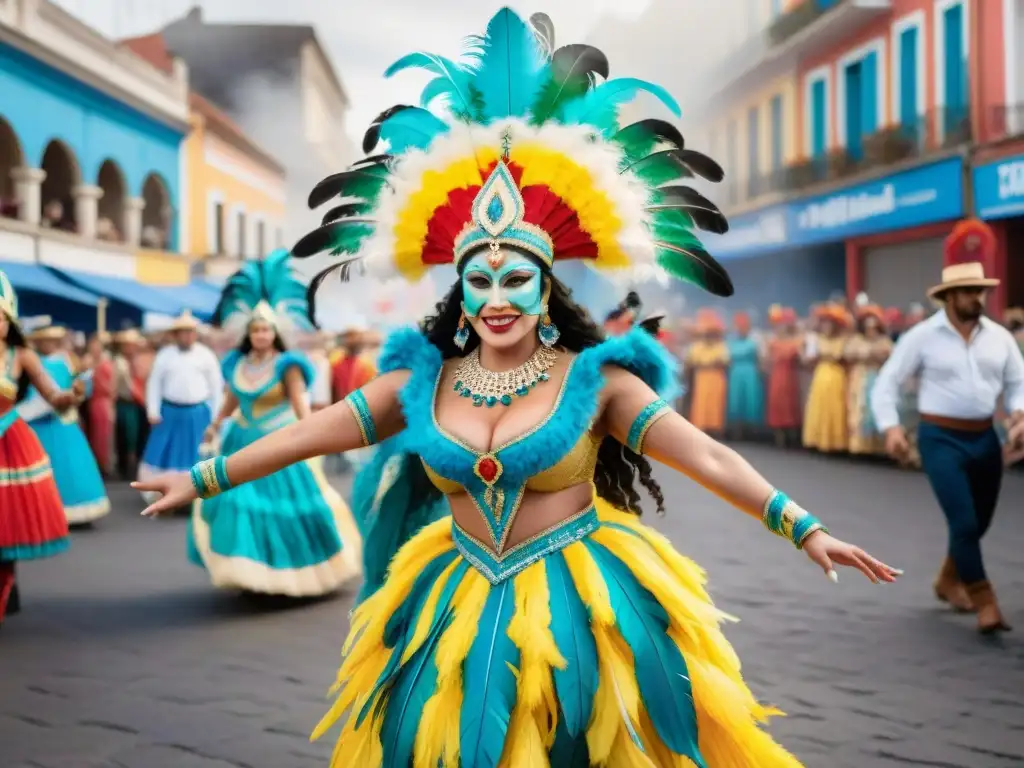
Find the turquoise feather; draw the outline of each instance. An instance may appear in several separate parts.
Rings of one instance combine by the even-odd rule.
[[[559,721],[564,723],[571,737],[582,735],[589,723],[598,686],[598,662],[596,644],[590,628],[590,618],[586,607],[579,595],[561,553],[557,553],[546,560],[552,619],[551,628],[557,647],[568,663],[565,669],[553,669],[553,676],[562,715]]]
[[[438,136],[448,132],[449,128],[448,124],[427,110],[420,108],[411,108],[400,111],[382,123],[380,127],[380,139],[388,143],[390,151],[395,154],[404,153],[411,149],[424,149]]]
[[[580,98],[562,106],[558,114],[559,121],[566,124],[583,124],[595,126],[609,137],[618,131],[618,108],[634,99],[642,92],[649,93],[660,101],[677,117],[681,116],[680,106],[667,90],[655,84],[635,78],[618,78],[601,84],[589,91]]]
[[[491,588],[478,627],[477,634],[463,666],[464,697],[460,715],[460,757],[462,765],[474,768],[496,768],[500,761],[512,711],[515,705],[517,681],[511,667],[518,669],[520,661],[519,650],[508,637],[507,630],[515,609],[513,580],[509,579]]]
[[[261,268],[265,297],[278,315],[286,315],[297,328],[308,331],[313,330],[314,326],[308,314],[308,306],[306,294],[306,285],[297,278],[289,252],[284,249],[277,249],[258,263]]]
[[[440,96],[447,97],[452,108],[469,110],[472,102],[470,89],[471,73],[463,66],[445,57],[425,52],[407,54],[390,66],[385,72],[384,77],[389,78],[400,72],[413,68],[422,69],[436,76],[428,83],[421,95],[421,106],[426,107],[436,98]]]
[[[476,60],[473,69],[473,86],[482,94],[485,107],[484,116],[485,122],[510,117],[522,117],[528,114],[541,87],[548,77],[547,57],[541,49],[534,31],[514,12],[506,7],[498,11],[489,22],[485,36],[476,39],[479,49],[471,56]]]
[[[557,768],[590,768],[589,752],[586,740],[585,734],[571,736],[563,718],[560,718],[556,728],[555,739],[549,755],[550,765]]]
[[[629,568],[604,547],[592,541],[585,541],[607,585],[618,630],[633,653],[636,678],[645,708],[663,743],[672,751],[690,758],[700,768],[706,767],[698,746],[697,721],[686,662],[677,646],[667,635],[668,617],[664,609],[650,593],[638,583]]]
[[[420,611],[427,596],[434,583],[457,554],[453,552],[439,557],[430,563],[415,581],[409,595],[399,608],[389,619],[384,632],[384,645],[393,651],[357,718],[357,725],[361,725],[376,700],[378,710],[383,699],[378,699],[378,693],[391,687],[402,672],[402,657],[413,635]],[[430,632],[439,631],[449,610],[449,603],[456,587],[465,571],[466,567],[457,567],[453,574],[454,582],[450,580],[439,599],[434,619]]]

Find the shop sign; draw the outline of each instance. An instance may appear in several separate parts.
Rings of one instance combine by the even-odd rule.
[[[978,217],[985,219],[998,219],[1024,215],[1024,155],[1006,158],[997,162],[976,167],[973,172],[975,207]]]

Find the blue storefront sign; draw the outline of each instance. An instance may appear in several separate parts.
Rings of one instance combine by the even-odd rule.
[[[912,169],[880,179],[834,191],[828,194],[768,208],[755,213],[739,216],[730,222],[730,231],[725,236],[706,236],[707,248],[719,258],[742,258],[785,248],[792,249],[842,241],[850,238],[915,227],[958,218],[963,215],[963,189],[962,160],[958,157]]]
[[[975,204],[977,215],[983,219],[998,219],[1024,215],[1024,154],[988,164],[976,167],[973,173]]]

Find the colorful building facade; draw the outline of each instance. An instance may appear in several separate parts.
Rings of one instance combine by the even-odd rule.
[[[184,247],[196,266],[211,278],[223,278],[237,270],[240,259],[262,257],[275,248],[285,245],[284,225],[287,213],[287,183],[284,168],[253,140],[220,108],[202,95],[192,91],[189,97],[189,132],[183,146],[183,155],[188,173],[188,182],[182,198],[182,209],[188,213],[188,227],[184,235]],[[125,45],[161,69],[167,70],[173,63],[160,33],[125,41]],[[157,280],[164,283],[186,283],[191,278],[188,272],[175,274],[164,271]]]
[[[1012,195],[1019,149],[1011,137],[1021,131],[1024,30],[1022,0],[795,0],[770,3],[769,23],[746,48],[749,55],[724,78],[715,102],[708,136],[718,137],[715,150],[735,182],[716,197],[731,215],[732,231],[711,243],[737,276],[738,294],[749,288],[750,304],[764,304],[770,289],[789,293],[777,297],[801,307],[840,290],[852,296],[864,289],[877,302],[900,305],[919,300],[940,270],[941,240],[957,219],[976,212],[987,194],[995,200],[987,209],[998,225],[1005,246],[995,270],[1007,275],[1006,245],[1017,236],[1014,205],[999,203],[999,178]],[[994,296],[996,308],[1003,307],[1014,279]],[[770,275],[788,271],[792,286],[776,285]],[[987,157],[993,165],[985,171],[975,167]]]

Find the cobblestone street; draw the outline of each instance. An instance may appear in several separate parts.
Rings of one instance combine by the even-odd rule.
[[[671,505],[666,519],[649,518],[710,573],[711,591],[721,608],[743,619],[728,632],[745,663],[746,676],[759,696],[790,713],[772,724],[772,732],[811,768],[926,766],[938,768],[996,768],[1024,764],[1024,477],[1016,472],[1005,481],[1002,504],[985,545],[989,570],[1015,632],[995,641],[978,637],[971,618],[945,612],[932,596],[930,584],[944,552],[944,526],[923,476],[878,466],[750,447],[743,450],[773,482],[826,521],[834,532],[907,572],[896,586],[873,586],[855,571],[843,570],[836,586],[801,555],[687,480],[660,473]],[[185,558],[185,519],[151,521],[137,516],[142,506],[127,486],[114,486],[115,512],[92,529],[76,532],[69,555],[20,567],[23,611],[0,629],[0,768],[314,768],[327,765],[331,741],[310,745],[307,737],[326,707],[325,694],[337,667],[351,597],[295,605],[216,592]]]

